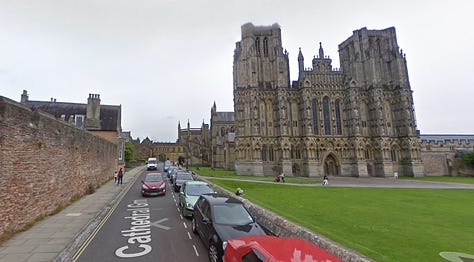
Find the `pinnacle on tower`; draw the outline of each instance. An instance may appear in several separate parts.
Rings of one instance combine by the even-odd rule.
[[[320,41],[319,43],[320,47],[319,48],[319,57],[320,59],[324,58],[324,52],[322,47],[322,43]]]

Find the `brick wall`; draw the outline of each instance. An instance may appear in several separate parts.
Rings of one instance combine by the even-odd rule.
[[[90,185],[96,187],[111,178],[117,163],[117,148],[115,144],[53,117],[47,114],[32,110],[25,106],[0,96],[0,235],[7,230],[15,230],[19,229],[40,216],[50,214],[59,207],[66,205],[74,195],[85,195]]]

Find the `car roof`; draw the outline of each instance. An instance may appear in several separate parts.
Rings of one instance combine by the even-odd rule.
[[[191,181],[189,180],[185,182],[185,184],[190,185],[209,185],[208,183],[201,181]]]
[[[205,194],[201,195],[201,197],[206,199],[211,204],[209,205],[224,204],[232,203],[235,204],[243,204],[242,202],[235,198],[231,197],[221,194],[211,193],[207,193],[209,194]]]
[[[245,236],[229,240],[228,247],[232,247],[236,249],[243,249],[249,251],[253,249],[257,250],[265,255],[269,261],[291,261],[292,258],[299,257],[305,257],[312,258],[312,261],[343,261],[326,250],[306,240],[301,238],[266,236]]]
[[[146,176],[157,176],[157,175],[161,176],[163,174],[159,173],[147,173]]]

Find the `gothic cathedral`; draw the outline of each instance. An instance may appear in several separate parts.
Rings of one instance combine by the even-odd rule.
[[[396,174],[407,176],[423,176],[424,172],[420,154],[419,133],[416,127],[414,105],[408,75],[405,56],[399,49],[394,27],[381,30],[362,29],[353,31],[353,35],[339,45],[340,70],[333,68],[331,59],[325,55],[320,43],[319,55],[312,58],[312,68],[305,68],[303,55],[300,49],[298,56],[298,80],[290,82],[289,56],[282,46],[281,30],[278,24],[267,26],[255,26],[248,22],[242,26],[241,41],[236,43],[234,54],[233,75],[235,129],[235,170],[238,175],[274,175],[283,172],[288,175],[313,177],[327,175],[364,177],[371,176],[387,177]]]

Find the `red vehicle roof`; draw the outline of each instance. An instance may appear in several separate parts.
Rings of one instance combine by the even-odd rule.
[[[273,236],[248,236],[229,240],[224,255],[224,262],[233,262],[242,261],[242,257],[250,253],[254,250],[263,257],[265,262],[277,262],[281,261],[304,262],[320,261],[329,262],[342,262],[342,260],[325,250],[317,246],[310,242],[300,238],[281,238]]]

